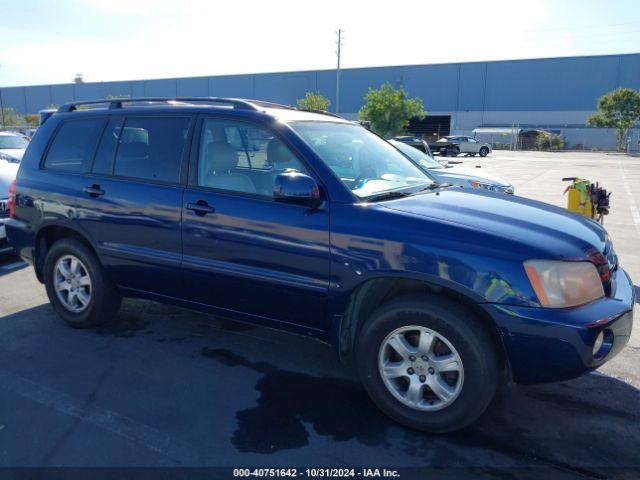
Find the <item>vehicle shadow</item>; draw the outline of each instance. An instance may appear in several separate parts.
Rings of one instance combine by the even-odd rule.
[[[103,351],[105,342],[109,344],[110,363],[129,362],[124,356],[133,350],[139,365],[158,365],[152,375],[161,378],[167,374],[159,362],[170,364],[172,377],[192,379],[193,398],[183,392],[172,408],[176,417],[183,414],[185,408],[202,421],[208,418],[212,425],[229,426],[227,444],[198,441],[191,447],[212,465],[233,454],[247,460],[254,454],[263,466],[269,457],[274,463],[290,464],[292,457],[312,450],[326,460],[328,450],[349,451],[350,465],[427,465],[434,468],[496,464],[547,468],[589,478],[610,478],[611,472],[640,471],[640,390],[626,382],[603,374],[592,374],[562,383],[528,387],[512,386],[503,388],[480,420],[461,432],[439,435],[427,434],[399,426],[378,410],[349,370],[345,371],[327,346],[307,338],[211,317],[173,307],[137,300],[127,300],[115,321],[106,326],[84,331],[69,329],[56,317],[49,305],[42,305],[4,317],[0,323],[0,337],[33,338],[34,355],[44,348],[38,341],[45,341],[49,357],[54,358],[58,349],[67,357],[74,341],[93,352]],[[199,388],[206,388],[221,392],[204,403]],[[229,401],[226,394],[231,384],[238,401]],[[52,369],[49,361],[41,367],[45,375]],[[154,404],[148,404],[149,417],[154,419]],[[84,371],[78,366],[77,377],[82,381]],[[238,386],[237,377],[251,380]],[[140,388],[144,388],[145,377],[140,377]],[[116,412],[117,406],[105,405]],[[167,432],[178,437],[181,432]],[[85,381],[94,381],[90,374]]]
[[[6,253],[4,254],[0,254],[0,277],[24,268],[28,266],[25,262],[21,260],[18,256],[12,253]]]

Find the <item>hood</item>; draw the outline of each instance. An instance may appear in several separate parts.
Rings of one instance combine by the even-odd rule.
[[[584,258],[588,250],[595,248],[600,252],[604,251],[607,239],[607,233],[599,224],[585,217],[545,203],[509,195],[497,194],[492,192],[452,187],[381,203],[386,208],[431,219],[441,223],[461,225],[482,234],[482,238],[501,237],[527,246],[529,250],[537,252],[538,258]]]
[[[0,149],[0,153],[7,155],[16,159],[17,160],[21,160],[23,157],[25,150],[26,149]]]
[[[438,177],[441,183],[447,182],[457,185],[461,185],[468,186],[467,181],[476,181],[482,183],[487,183],[502,186],[509,186],[510,184],[500,177],[483,172],[479,169],[473,169],[454,166],[449,168],[443,169],[430,170],[430,173],[432,173]]]
[[[9,187],[11,183],[16,177],[20,163],[11,163],[0,159],[0,199],[8,198],[9,194]]]

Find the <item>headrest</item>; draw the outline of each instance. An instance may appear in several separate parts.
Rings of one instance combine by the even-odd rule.
[[[273,137],[268,144],[267,149],[267,160],[274,168],[278,168],[278,164],[289,164],[292,160],[292,155],[288,148],[277,138]]]
[[[209,164],[214,172],[224,172],[236,167],[238,162],[238,156],[236,150],[226,142],[213,142],[208,147],[207,155],[208,155]]]

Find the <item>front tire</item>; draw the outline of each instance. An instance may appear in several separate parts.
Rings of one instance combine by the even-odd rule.
[[[94,253],[84,244],[74,238],[65,238],[54,243],[46,255],[44,266],[44,281],[48,297],[56,312],[67,324],[75,328],[86,328],[102,324],[114,317],[118,310],[121,302],[121,297],[116,288],[107,276]]]
[[[455,302],[433,295],[427,295],[420,297],[402,297],[379,307],[359,332],[356,353],[358,372],[365,388],[378,407],[389,416],[407,427],[437,433],[462,429],[477,419],[491,402],[499,382],[499,364],[492,339],[480,321],[468,310]]]
[[[489,151],[490,150],[486,147],[481,147],[480,152],[479,150],[479,155],[482,157],[486,157],[488,155]]]

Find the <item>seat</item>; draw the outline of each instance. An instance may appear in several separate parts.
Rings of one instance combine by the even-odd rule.
[[[278,138],[272,138],[267,145],[267,161],[276,173],[282,173],[288,169],[292,169],[304,173],[300,163],[296,157],[291,152]]]
[[[237,167],[238,157],[236,150],[226,142],[221,142],[217,141],[211,143],[207,149],[205,160],[205,168],[199,183],[203,186],[227,190],[237,191],[247,193],[256,193],[256,189],[250,177],[245,175],[231,170]]]

